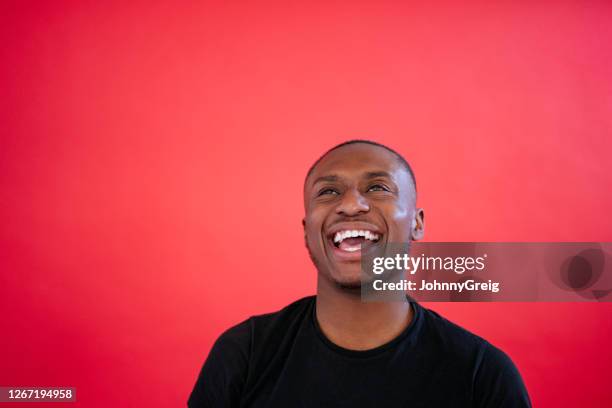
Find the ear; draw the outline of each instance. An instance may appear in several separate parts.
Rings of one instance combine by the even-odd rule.
[[[415,211],[414,217],[412,221],[412,227],[411,236],[412,240],[419,240],[423,238],[425,230],[424,213],[424,209],[420,208]]]
[[[304,242],[307,248],[307,240],[305,224],[305,218],[303,218],[302,221],[303,230],[304,234]]]

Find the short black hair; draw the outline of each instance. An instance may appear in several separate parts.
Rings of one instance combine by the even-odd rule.
[[[360,143],[367,144],[380,147],[385,149],[394,155],[398,159],[401,164],[408,172],[411,176],[416,194],[416,178],[412,169],[410,165],[406,159],[400,154],[391,148],[380,143],[374,141],[362,139],[353,139],[341,143],[331,148],[321,155],[313,164],[309,169],[305,178],[305,182],[309,177],[318,163],[328,154],[333,151],[341,147],[348,145]]]

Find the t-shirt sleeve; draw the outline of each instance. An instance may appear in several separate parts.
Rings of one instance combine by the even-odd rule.
[[[482,408],[524,408],[531,407],[529,396],[520,374],[515,365],[506,353],[485,341],[485,343],[480,353],[479,358],[474,375],[474,395],[475,407]]]
[[[230,408],[239,406],[247,374],[250,344],[250,328],[248,320],[224,332],[215,342],[200,372],[187,404],[189,408],[215,408],[219,407]]]

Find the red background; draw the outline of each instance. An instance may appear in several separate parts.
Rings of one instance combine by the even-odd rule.
[[[419,182],[419,205],[426,209],[428,241],[612,241],[612,172],[612,5],[601,2],[450,2],[420,7],[395,1],[257,2],[130,2],[3,2],[1,14],[0,265],[0,385],[76,386],[80,406],[184,406],[202,363],[219,332],[253,314],[273,311],[304,295],[314,294],[316,273],[308,258],[302,239],[302,180],[309,165],[328,147],[350,138],[371,138],[396,148],[412,162]],[[610,384],[612,304],[431,304],[427,305],[509,352],[521,371],[536,407],[606,406],[612,397]]]

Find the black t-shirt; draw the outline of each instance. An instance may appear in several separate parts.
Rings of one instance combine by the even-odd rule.
[[[481,407],[531,407],[530,401],[519,372],[506,354],[483,339],[454,324],[432,311],[415,302],[411,303],[414,311],[412,323],[397,337],[388,343],[374,349],[363,351],[348,350],[336,345],[324,336],[315,317],[315,296],[298,300],[278,312],[252,317],[228,330],[218,338],[204,364],[188,402],[189,407]]]

